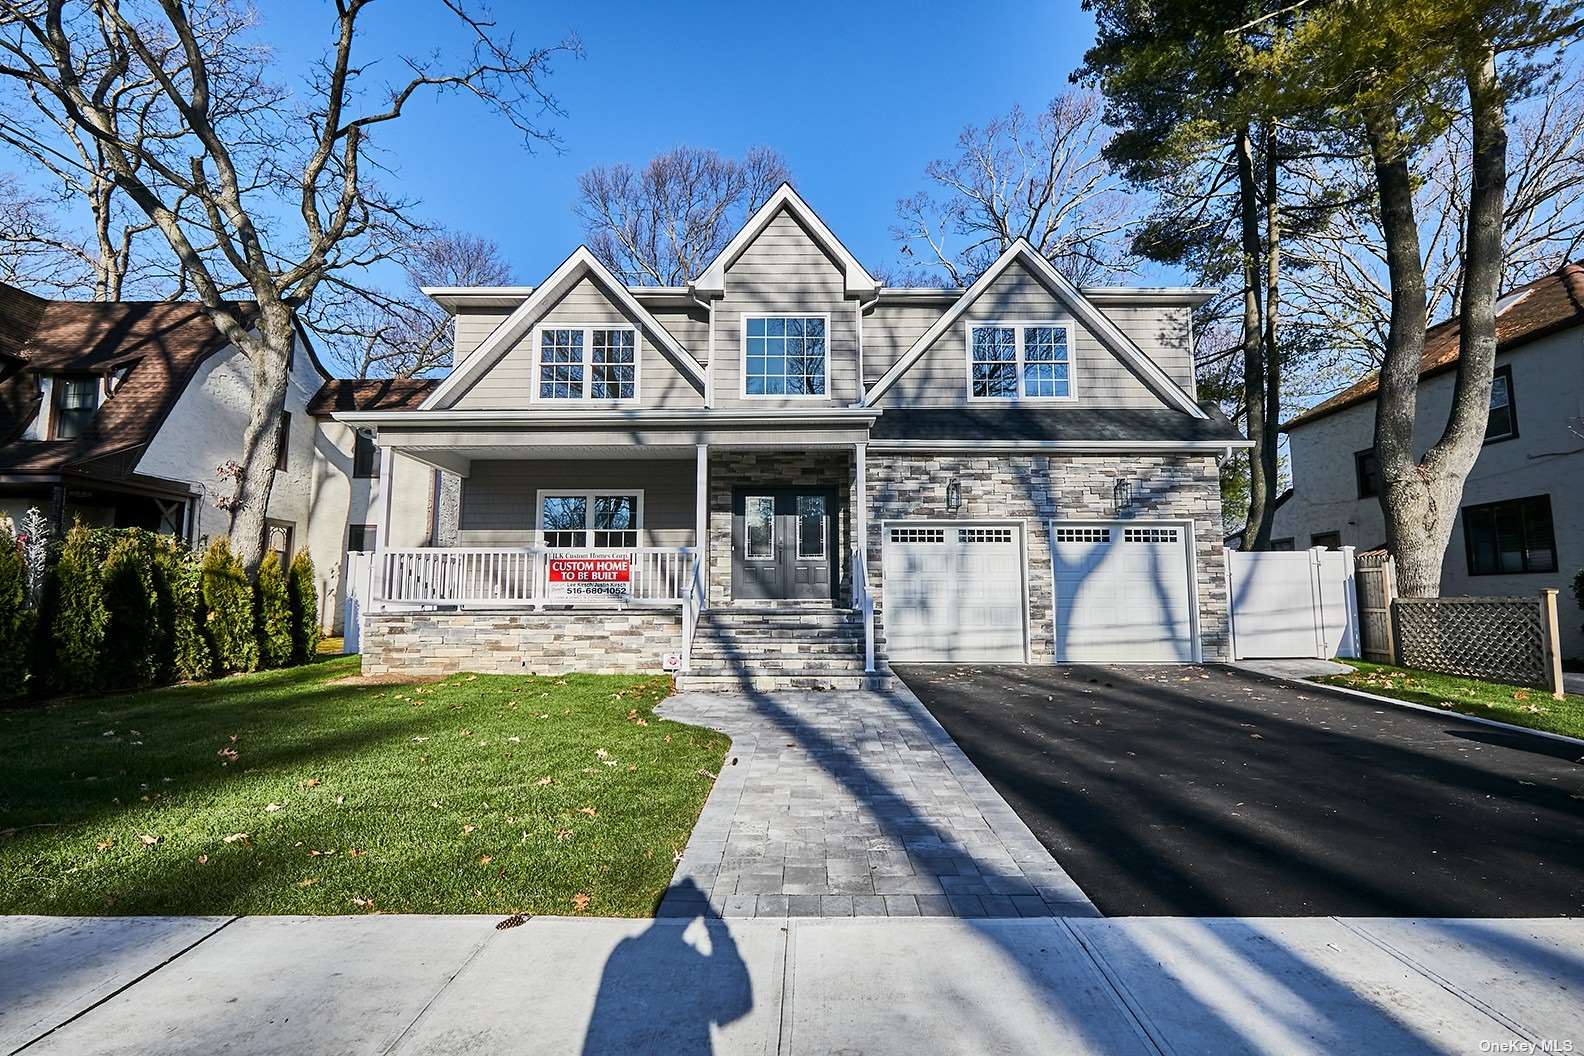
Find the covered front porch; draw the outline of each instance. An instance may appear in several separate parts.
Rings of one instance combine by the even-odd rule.
[[[523,652],[522,666],[533,670],[547,647],[590,630],[589,651],[580,658],[557,656],[555,666],[568,669],[689,670],[702,614],[746,609],[848,612],[865,625],[866,641],[873,643],[873,614],[864,575],[866,429],[843,430],[846,435],[785,437],[761,422],[753,433],[696,430],[686,437],[642,435],[635,429],[613,443],[610,430],[588,431],[576,444],[566,435],[469,436],[380,427],[379,440],[384,478],[401,471],[395,453],[441,470],[455,497],[428,547],[392,548],[378,534],[367,611],[374,622],[399,617],[409,655],[420,624],[432,639],[441,623],[472,628],[463,638],[479,638],[483,627],[510,639],[491,652]],[[402,489],[388,486],[381,521],[390,524],[392,497]],[[673,625],[676,633],[669,648],[654,648]],[[872,670],[872,643],[866,651],[865,670]]]

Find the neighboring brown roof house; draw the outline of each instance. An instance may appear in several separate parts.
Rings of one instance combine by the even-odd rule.
[[[1505,352],[1555,332],[1584,323],[1584,264],[1573,262],[1514,291],[1502,300],[1497,319],[1498,351]],[[1458,322],[1453,318],[1427,330],[1420,371],[1422,377],[1454,369],[1460,350]],[[1348,388],[1320,404],[1296,416],[1281,427],[1285,431],[1373,398],[1378,388],[1378,373],[1373,372]]]
[[[189,302],[87,302],[43,299],[0,282],[0,352],[16,369],[0,383],[0,473],[81,473],[94,476],[126,477],[144,446],[150,442],[198,366],[228,343],[199,305]],[[18,440],[38,406],[38,384],[32,372],[104,374],[124,365],[131,369],[101,406],[86,433],[72,440]],[[257,309],[247,301],[237,306],[244,320],[251,320]]]
[[[328,379],[309,402],[307,410],[310,415],[325,417],[344,411],[399,410],[417,409],[430,392],[438,385],[440,379],[393,378],[389,379]]]

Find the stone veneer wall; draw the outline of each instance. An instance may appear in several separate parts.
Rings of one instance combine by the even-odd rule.
[[[1031,661],[1037,664],[1053,663],[1052,564],[1045,522],[1055,518],[1127,520],[1154,517],[1193,519],[1203,660],[1227,660],[1227,598],[1224,565],[1219,476],[1214,456],[1009,456],[893,455],[870,452],[866,465],[871,528],[868,549],[870,576],[882,618],[884,598],[881,522],[887,519],[953,519],[944,507],[947,481],[960,480],[963,506],[954,519],[1024,519],[1029,563],[1028,580]],[[1134,483],[1134,498],[1129,510],[1115,515],[1113,487],[1120,478]]]
[[[372,613],[366,616],[361,644],[364,675],[388,674],[438,675],[460,671],[515,674],[614,673],[660,673],[663,655],[682,650],[682,618],[679,610],[587,610],[535,612],[422,612]]]
[[[838,605],[850,604],[851,592],[848,553],[851,544],[850,491],[852,480],[852,453],[846,449],[814,449],[770,452],[714,451],[709,451],[708,568],[709,599],[712,607],[731,603],[733,489],[759,483],[771,487],[830,487],[836,490],[837,515]]]

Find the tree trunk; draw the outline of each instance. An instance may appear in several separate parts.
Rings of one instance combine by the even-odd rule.
[[[1264,312],[1264,400],[1265,406],[1261,450],[1261,463],[1267,489],[1267,503],[1255,537],[1255,550],[1269,550],[1279,486],[1279,442],[1281,363],[1277,330],[1278,322],[1281,230],[1278,203],[1277,125],[1273,119],[1266,127],[1264,143],[1266,232],[1265,237],[1266,285]]]
[[[256,571],[265,551],[266,516],[279,453],[280,423],[288,381],[287,367],[295,334],[292,310],[277,302],[261,310],[255,337],[244,344],[252,371],[253,396],[250,417],[242,438],[242,474],[231,502],[229,533],[231,546],[250,576]],[[307,428],[307,423],[293,422],[293,428]]]
[[[1265,473],[1266,408],[1261,329],[1261,253],[1256,188],[1253,167],[1253,148],[1249,129],[1245,126],[1237,130],[1236,153],[1240,203],[1242,263],[1244,296],[1241,349],[1244,367],[1244,396],[1247,431],[1255,446],[1250,450],[1249,507],[1242,540],[1242,550],[1254,550],[1258,544],[1258,533],[1263,530],[1268,544],[1272,480]]]

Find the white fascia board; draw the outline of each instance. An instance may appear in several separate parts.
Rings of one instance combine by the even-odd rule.
[[[468,425],[501,426],[656,426],[673,425],[791,427],[825,424],[847,426],[876,420],[884,413],[878,409],[844,407],[776,409],[772,415],[754,411],[724,412],[706,409],[597,411],[561,410],[469,410],[435,409],[338,412],[330,417],[334,420],[355,427],[387,425],[414,428]]]
[[[845,293],[869,297],[875,293],[879,285],[815,212],[788,183],[784,182],[754,214],[693,282],[692,289],[700,294],[721,293],[724,289],[724,275],[727,268],[759,235],[781,209],[787,209],[804,224],[826,250],[840,261],[843,269]]]
[[[537,287],[531,286],[494,286],[488,287],[421,287],[419,291],[452,314],[465,309],[496,308],[515,308],[530,296]],[[685,287],[628,286],[626,290],[639,302],[681,306],[692,302],[691,291]]]
[[[1245,439],[1204,441],[1082,440],[926,440],[902,439],[880,440],[872,439],[867,443],[870,452],[914,452],[927,451],[950,452],[1047,452],[1052,451],[1106,453],[1132,452],[1151,453],[1171,452],[1214,453],[1233,448],[1251,448],[1254,442]]]
[[[593,277],[630,317],[638,321],[668,356],[693,378],[702,394],[706,385],[704,369],[635,298],[585,246],[580,246],[501,323],[462,363],[458,364],[422,404],[418,410],[446,409],[503,357],[539,320],[565,291],[586,275]]]
[[[1194,418],[1207,418],[1206,412],[1125,334],[1024,239],[1018,238],[897,361],[866,394],[862,404],[872,406],[912,366],[1013,263],[1021,261],[1031,268],[1067,305],[1070,311],[1116,355],[1134,368],[1161,397]]]

